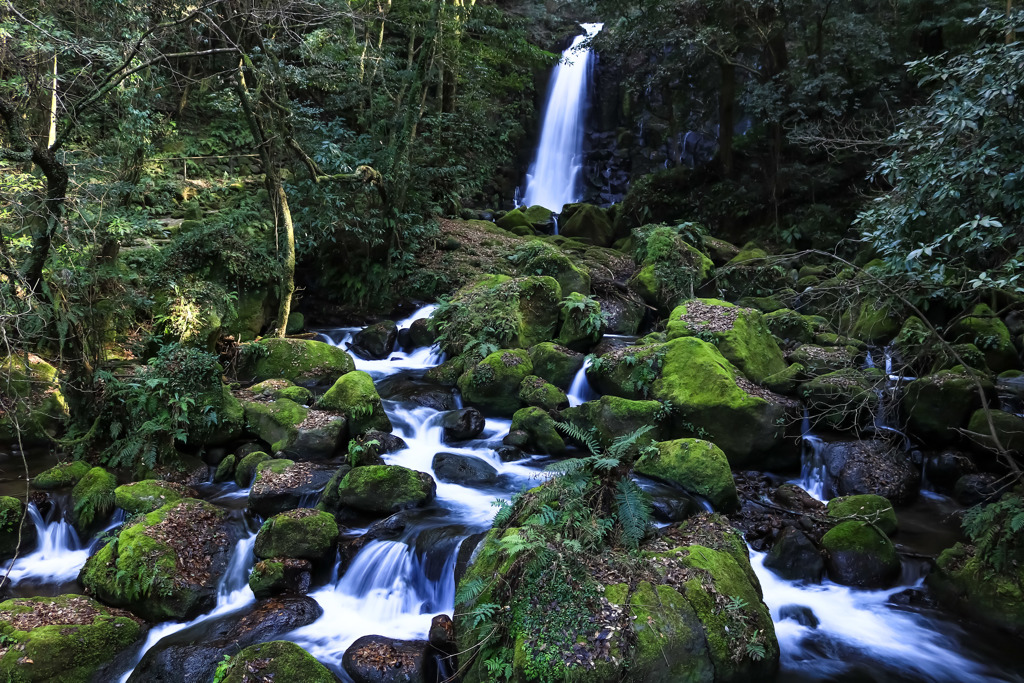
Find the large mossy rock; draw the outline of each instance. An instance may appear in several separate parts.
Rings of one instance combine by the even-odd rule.
[[[17,598],[0,603],[0,636],[4,641],[0,656],[0,678],[11,683],[88,683],[95,680],[101,668],[134,643],[141,635],[142,629],[138,620],[125,611],[108,607],[82,595],[62,595],[54,597]]]
[[[858,364],[860,353],[856,348],[844,346],[830,346],[826,347],[813,344],[802,344],[789,354],[789,360],[795,364],[803,365],[805,376],[812,378],[838,371],[855,368]]]
[[[587,379],[591,386],[600,393],[636,400],[650,398],[654,381],[662,370],[666,348],[664,344],[643,344],[636,346],[625,346],[615,348],[598,357],[587,370]]]
[[[515,263],[519,273],[523,275],[537,275],[553,277],[558,283],[563,297],[573,293],[590,294],[591,278],[588,268],[578,264],[559,248],[536,238],[518,248],[511,257]]]
[[[584,365],[585,358],[583,354],[576,352],[552,342],[543,342],[532,347],[527,351],[534,368],[534,373],[561,389],[566,390],[570,388],[576,375]]]
[[[565,392],[538,376],[530,375],[522,381],[519,391],[519,398],[524,404],[541,408],[546,411],[555,411],[559,409],[568,407],[569,403]]]
[[[685,228],[685,224],[681,226],[648,225],[633,230],[634,253],[639,269],[630,281],[630,286],[643,300],[663,313],[667,313],[683,301],[693,298],[697,289],[708,279],[714,268],[713,262],[698,249],[686,241],[680,234],[681,229]]]
[[[286,641],[272,641],[247,647],[233,657],[222,679],[222,683],[249,683],[253,681],[290,681],[305,683],[338,683],[338,678],[328,669],[302,648],[294,643]]]
[[[739,508],[739,500],[728,461],[724,453],[712,443],[697,439],[678,439],[657,444],[658,453],[638,462],[634,468],[638,473],[665,481],[706,499],[720,512],[731,512]]]
[[[269,459],[258,464],[248,498],[248,508],[252,513],[265,518],[280,512],[314,504],[331,477],[331,471],[309,462],[297,463],[288,459]]]
[[[828,501],[826,508],[826,514],[829,519],[837,521],[856,518],[860,521],[868,521],[890,536],[897,531],[898,523],[896,514],[891,502],[882,496],[871,494],[856,495],[835,497]]]
[[[743,308],[715,299],[695,299],[680,305],[670,314],[666,329],[669,340],[684,337],[698,337],[713,342],[720,352],[750,380],[762,384],[766,378],[783,372],[787,366],[781,350],[766,325],[761,313],[753,309]]]
[[[35,354],[28,354],[24,356],[9,356],[0,360],[0,396],[4,405],[0,413],[0,442],[14,441],[19,433],[23,443],[32,444],[47,441],[49,437],[57,436],[64,429],[64,423],[68,416],[68,405],[61,390],[59,377],[56,368]]]
[[[129,515],[143,514],[151,512],[169,504],[176,503],[185,498],[194,495],[188,488],[180,484],[159,480],[151,479],[127,484],[117,487],[114,491],[116,506],[124,510]]]
[[[670,438],[690,436],[693,429],[703,430],[709,440],[723,450],[734,467],[748,465],[776,449],[783,441],[787,409],[785,404],[749,393],[741,384],[736,371],[715,346],[694,337],[684,337],[664,343],[663,365],[659,376],[652,386],[652,396],[662,402],[670,402],[679,417],[671,421],[666,430]]]
[[[260,527],[255,543],[254,554],[257,559],[282,558],[305,559],[315,562],[321,562],[334,556],[338,535],[338,527],[333,514],[305,507],[278,514],[270,518]]]
[[[391,354],[395,347],[398,335],[397,323],[389,320],[376,323],[368,326],[354,335],[351,349],[361,357],[370,360],[384,360]]]
[[[438,309],[431,318],[434,328],[443,332],[440,348],[451,356],[458,356],[474,341],[491,343],[500,348],[518,348],[527,349],[541,342],[551,341],[557,334],[560,321],[561,288],[557,280],[548,276],[533,276],[513,278],[502,275],[491,275],[460,289],[447,305]]]
[[[78,483],[92,468],[87,462],[79,461],[60,463],[36,475],[31,481],[33,488],[41,490],[54,490],[72,487]]]
[[[936,569],[927,576],[927,584],[936,591],[941,600],[980,622],[992,625],[1019,636],[1024,635],[1024,568],[1018,565],[1006,571],[997,571],[979,557],[975,546],[958,543],[940,554],[936,562]]]
[[[258,466],[262,463],[271,460],[272,456],[262,451],[255,451],[246,455],[238,461],[234,471],[234,479],[236,484],[242,488],[247,488],[251,486],[257,471]]]
[[[930,443],[943,444],[956,440],[958,436],[957,429],[966,427],[972,413],[982,404],[979,390],[991,396],[993,389],[992,383],[986,378],[976,375],[977,380],[962,371],[944,370],[908,383],[901,400],[901,406],[910,433]]]
[[[260,350],[250,353],[255,358],[246,374],[251,381],[258,382],[270,379],[285,379],[302,386],[328,386],[343,375],[355,369],[354,361],[347,352],[330,344],[315,340],[281,339],[272,338],[262,340],[256,344]]]
[[[978,435],[977,440],[982,444],[990,448],[997,449],[1000,445],[1004,450],[1024,452],[1024,418],[1012,413],[999,410],[991,410],[987,412],[983,409],[979,409],[972,414],[968,426],[968,430]],[[992,435],[989,420],[994,428],[995,434],[998,438],[998,446]]]
[[[840,331],[854,338],[873,343],[879,343],[891,340],[899,333],[903,316],[885,304],[881,304],[877,301],[866,301],[842,316]]]
[[[466,683],[493,681],[484,662],[497,654],[496,647],[505,647],[513,670],[512,680],[535,680],[544,675],[548,680],[586,681],[590,683],[649,682],[657,683],[771,680],[778,663],[779,651],[770,614],[763,602],[741,538],[718,517],[702,515],[670,531],[630,560],[632,584],[598,579],[569,554],[553,553],[553,562],[531,563],[512,562],[503,548],[520,529],[491,530],[462,581],[462,585],[478,585],[477,597],[456,609],[455,625],[460,651],[471,653],[493,626],[475,623],[468,617],[475,605],[498,601],[509,606],[508,627],[477,656],[460,657]],[[594,560],[606,568],[625,559],[615,551]],[[727,610],[724,605],[730,601],[741,606]],[[749,654],[761,647],[761,657]]]
[[[25,556],[34,545],[37,537],[36,528],[26,514],[26,506],[20,499],[9,496],[0,496],[0,561],[12,558],[17,552]]]
[[[243,403],[246,422],[250,431],[269,445],[270,453],[276,453],[290,447],[299,435],[299,427],[306,419],[309,413],[308,409],[286,398],[280,398],[271,403],[252,401]]]
[[[341,505],[366,513],[378,515],[385,515],[425,505],[434,499],[436,492],[436,484],[429,474],[396,465],[378,465],[354,468],[337,484],[337,497]]]
[[[104,520],[114,509],[116,500],[115,491],[117,487],[117,480],[115,475],[100,467],[94,467],[72,488],[71,501],[72,506],[71,518],[76,527],[80,530],[84,530]]]
[[[866,426],[873,422],[880,395],[875,390],[884,383],[885,377],[881,370],[871,368],[864,370],[850,368],[821,375],[802,385],[799,390],[799,394],[804,400],[814,424],[822,424],[832,429],[842,430]]]
[[[254,385],[248,389],[252,394],[273,400],[284,398],[304,406],[308,405],[313,395],[311,391],[304,387],[300,387],[285,379],[270,379]]]
[[[565,237],[580,240],[601,247],[610,247],[614,240],[614,231],[613,226],[605,210],[589,204],[578,204],[574,209],[571,216],[559,229],[559,234]]]
[[[348,421],[349,433],[354,437],[372,430],[391,433],[392,425],[384,409],[379,395],[371,377],[367,372],[353,371],[339,378],[330,389],[319,399],[318,406],[323,409],[342,413]]]
[[[562,416],[568,420],[592,429],[602,443],[609,444],[619,437],[627,435],[643,427],[652,426],[656,428],[647,435],[648,440],[655,440],[662,435],[666,415],[661,402],[650,400],[632,400],[614,396],[603,396],[595,401],[589,401],[578,406],[562,411]]]
[[[881,439],[868,440],[828,442],[821,453],[826,467],[825,493],[830,497],[869,494],[879,496],[898,505],[908,503],[916,497],[921,479],[920,471],[902,447],[895,447]]]
[[[526,441],[522,445],[527,452],[559,456],[564,455],[567,449],[564,440],[555,427],[555,420],[545,411],[537,407],[527,407],[517,411],[513,416],[510,432],[520,432],[526,435]]]
[[[815,326],[805,316],[791,309],[781,309],[765,314],[764,319],[765,324],[774,336],[783,341],[794,344],[811,342],[815,335]]]
[[[1021,365],[1020,357],[1012,342],[1009,330],[996,314],[985,304],[979,304],[972,310],[970,315],[963,318],[953,325],[949,335],[953,341],[973,344],[983,351],[988,367],[997,373],[1012,369],[1019,369]]]
[[[851,520],[842,522],[822,536],[821,545],[827,556],[827,567],[830,578],[840,584],[864,588],[885,588],[900,574],[900,559],[892,543],[883,531],[865,522]]]
[[[519,388],[524,379],[533,374],[533,366],[527,351],[520,349],[496,351],[467,370],[458,380],[458,387],[465,402],[489,414],[511,417],[522,404],[519,394]]]
[[[89,593],[110,605],[126,608],[151,621],[188,620],[214,607],[220,574],[226,569],[231,541],[223,510],[203,501],[188,499],[166,506],[139,518],[89,558],[78,579]]]

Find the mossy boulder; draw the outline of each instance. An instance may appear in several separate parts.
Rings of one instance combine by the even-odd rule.
[[[427,370],[424,374],[424,380],[443,387],[455,387],[459,378],[465,371],[467,365],[466,358],[459,356],[447,360],[441,364]]]
[[[72,488],[71,501],[72,506],[71,518],[76,527],[80,530],[84,530],[105,519],[113,510],[115,505],[117,482],[115,475],[100,467],[94,467]]]
[[[20,499],[9,496],[0,496],[0,560],[5,560],[14,556],[16,551],[25,556],[35,543],[37,535],[35,525],[27,518],[25,505]]]
[[[75,485],[92,469],[90,465],[83,461],[73,461],[59,464],[36,475],[31,482],[34,488],[42,490],[53,490],[71,487]]]
[[[891,340],[900,332],[903,316],[886,304],[876,301],[865,301],[842,316],[840,331],[852,337],[871,343],[879,343]]]
[[[662,433],[666,414],[661,403],[651,400],[632,400],[614,396],[602,396],[599,400],[589,401],[579,406],[562,411],[562,415],[568,420],[589,428],[593,428],[600,441],[606,444],[613,442],[616,438],[626,435],[648,425],[656,427],[646,436],[650,440],[656,440]]]
[[[519,390],[519,398],[525,405],[538,407],[546,411],[552,411],[568,407],[568,401],[565,392],[542,378],[535,375],[529,375],[521,382]]]
[[[764,317],[764,322],[771,333],[784,342],[795,343],[807,343],[813,340],[815,332],[813,324],[803,315],[791,309],[782,309],[767,313]]]
[[[762,383],[767,377],[778,374],[787,368],[782,352],[765,323],[762,314],[756,310],[738,307],[724,301],[713,299],[694,299],[678,306],[670,315],[666,329],[669,340],[684,337],[698,337],[714,343],[722,354],[727,359],[752,381]]]
[[[662,370],[666,348],[663,343],[642,343],[637,345],[614,348],[596,359],[587,370],[587,379],[591,386],[600,393],[636,400],[649,398],[653,389],[653,384]]]
[[[440,340],[442,350],[452,356],[460,355],[472,342],[486,342],[501,348],[529,348],[539,343],[552,340],[558,332],[562,294],[558,281],[548,276],[534,276],[512,278],[502,275],[490,275],[460,289],[447,305],[434,312],[432,322],[435,329],[445,331]]]
[[[681,226],[648,225],[633,230],[634,252],[639,268],[628,284],[646,302],[665,314],[683,301],[692,298],[695,292],[709,277],[714,268],[712,261],[698,249],[684,239],[680,232],[686,228],[685,224]]]
[[[715,346],[694,337],[684,337],[664,343],[664,360],[660,375],[652,385],[652,397],[663,402],[670,402],[677,416],[666,425],[666,437],[693,437],[693,430],[702,430],[706,437],[724,451],[732,467],[745,466],[772,452],[782,443],[787,412],[786,404],[749,393],[756,389],[751,384],[741,386],[737,372]]]
[[[306,422],[300,426],[294,439],[280,450],[280,455],[294,460],[311,461],[321,461],[330,459],[343,450],[349,439],[349,421],[344,415],[314,409],[309,412]]]
[[[768,257],[768,253],[754,242],[747,242],[726,265],[732,266],[741,265],[748,265],[752,262],[757,262],[762,261]]]
[[[217,416],[216,423],[207,425],[195,434],[196,442],[212,446],[220,446],[229,444],[237,440],[243,433],[246,426],[244,407],[225,384],[207,394],[205,398],[200,399],[201,405],[210,407]]]
[[[223,510],[203,501],[186,498],[140,517],[89,558],[78,579],[90,594],[110,605],[126,608],[150,621],[188,620],[214,607],[220,575],[226,569],[231,540]]]
[[[985,409],[979,409],[972,414],[968,425],[969,431],[979,435],[975,437],[979,443],[994,449],[998,447],[992,436],[992,430],[989,424],[990,419],[999,443],[1003,449],[1010,451],[1024,452],[1024,418],[1012,413],[999,410],[990,410],[987,415]]]
[[[996,373],[1021,367],[1020,357],[1012,342],[1009,330],[999,317],[985,304],[979,304],[972,309],[971,314],[957,321],[950,329],[949,335],[953,341],[974,344],[984,353],[988,367]]]
[[[899,575],[901,564],[895,547],[884,532],[867,523],[853,520],[842,522],[830,530],[822,537],[821,546],[827,554],[827,567],[830,578],[840,584],[864,588],[885,588]]]
[[[255,360],[248,364],[251,368],[245,373],[252,382],[259,382],[270,379],[285,379],[302,386],[328,386],[343,375],[355,369],[354,361],[349,354],[342,349],[321,341],[311,340],[269,338],[254,344],[259,348],[249,353]]]
[[[351,350],[362,358],[372,360],[382,360],[388,357],[394,349],[398,338],[398,331],[397,324],[389,319],[368,326],[355,334],[352,341]]]
[[[313,395],[309,389],[298,386],[286,379],[271,379],[259,383],[250,387],[249,391],[255,395],[269,398],[273,400],[284,398],[304,406],[309,404]]]
[[[576,375],[583,366],[585,359],[583,354],[576,352],[552,342],[544,342],[530,348],[528,352],[535,374],[559,388],[566,390],[570,387]]]
[[[935,569],[926,579],[928,586],[935,590],[941,600],[980,622],[992,625],[1019,636],[1024,634],[1024,570],[1019,565],[1007,571],[997,571],[979,557],[975,546],[958,543],[942,552],[937,559]]]
[[[601,247],[610,247],[614,240],[614,228],[608,217],[607,212],[599,207],[588,204],[580,204],[560,228],[559,234],[568,238],[580,240]]]
[[[901,399],[901,408],[910,433],[930,443],[948,443],[958,438],[957,429],[966,427],[971,415],[981,404],[979,382],[982,393],[992,395],[993,385],[987,378],[977,376],[977,381],[965,372],[946,370],[914,380],[907,385]]]
[[[532,234],[532,223],[525,213],[521,210],[517,208],[510,211],[496,221],[497,226],[510,232],[514,232],[516,228],[520,228],[524,227],[529,228]]]
[[[527,435],[526,441],[522,446],[529,452],[559,456],[566,452],[566,446],[564,440],[555,427],[555,421],[548,413],[538,407],[527,407],[517,411],[513,416],[510,432],[521,432]]]
[[[298,436],[300,426],[306,419],[310,410],[288,399],[282,398],[269,403],[250,401],[244,403],[244,413],[249,430],[270,446],[270,452],[275,453],[283,450],[292,444]]]
[[[248,498],[248,508],[251,513],[266,518],[281,512],[313,504],[326,486],[332,472],[309,462],[297,463],[288,459],[270,459],[258,464]]]
[[[249,576],[248,583],[256,598],[262,600],[277,595],[288,593],[301,595],[306,594],[309,590],[312,579],[313,565],[309,560],[286,558],[273,558],[256,562]]]
[[[295,558],[319,562],[333,557],[338,537],[338,527],[333,514],[304,507],[278,514],[270,518],[261,526],[255,542],[254,553],[258,559],[281,558]]]
[[[433,500],[436,494],[436,484],[429,474],[394,465],[376,465],[356,468],[347,473],[337,486],[337,497],[340,504],[362,512],[379,515],[393,514],[402,510],[423,506]]]
[[[124,510],[128,515],[145,514],[169,504],[175,503],[189,496],[192,492],[182,485],[160,480],[151,479],[127,484],[117,487],[114,491],[116,506]]]
[[[933,343],[933,335],[931,331],[921,319],[916,316],[910,316],[904,323],[892,344],[894,352],[903,363],[915,368],[922,367],[926,359],[931,355]]]
[[[844,496],[833,498],[827,503],[826,510],[827,517],[834,520],[841,520],[853,517],[866,518],[886,534],[891,536],[897,531],[898,523],[896,514],[891,502],[882,496],[870,494]]]
[[[792,363],[803,365],[805,377],[811,378],[846,369],[854,368],[858,365],[859,353],[856,348],[843,346],[830,346],[826,347],[808,343],[800,346],[790,353],[789,358]]]
[[[787,366],[785,370],[765,378],[761,384],[771,391],[784,395],[789,395],[794,394],[805,374],[805,369],[803,365],[799,363],[794,363]]]
[[[5,640],[0,657],[0,677],[12,683],[88,683],[94,680],[101,668],[137,641],[143,632],[139,621],[125,611],[108,607],[90,598],[79,595],[62,595],[54,597],[17,598],[0,603],[0,636]]]
[[[68,414],[68,407],[60,386],[60,381],[56,368],[35,354],[8,356],[0,361],[0,398],[4,398],[5,409],[0,415],[0,442],[13,441],[20,434],[21,442],[31,444],[48,441],[48,437],[58,436],[63,430]]]
[[[306,683],[338,683],[338,678],[328,669],[298,645],[287,641],[272,641],[247,647],[232,658],[221,683],[248,683],[253,680],[270,681],[292,681]]]
[[[235,468],[234,478],[236,483],[239,487],[246,488],[250,487],[256,474],[258,466],[262,463],[271,460],[272,456],[262,451],[257,451],[248,454],[239,461]]]
[[[392,425],[385,411],[371,376],[364,371],[353,371],[339,378],[331,388],[320,399],[317,404],[320,409],[338,412],[344,415],[348,421],[349,434],[354,437],[372,430],[391,432]]]
[[[557,247],[539,239],[535,239],[528,242],[516,250],[511,257],[521,275],[536,275],[553,277],[558,283],[563,297],[572,293],[589,294],[591,287],[591,277],[588,269]]]
[[[799,391],[810,413],[812,421],[817,424],[823,424],[832,429],[850,429],[871,424],[880,398],[875,388],[885,381],[882,371],[875,369],[860,370],[851,368],[821,375],[802,385]]]
[[[698,439],[679,439],[657,443],[658,453],[638,462],[634,468],[638,473],[667,482],[706,499],[719,511],[730,512],[739,508],[739,501],[728,460],[723,452],[712,443]]]
[[[238,460],[235,454],[229,454],[217,465],[213,479],[215,483],[220,483],[234,480],[235,471]]]
[[[465,401],[487,413],[504,416],[511,416],[523,405],[519,395],[519,387],[524,379],[533,374],[533,365],[527,352],[521,349],[496,351],[467,370],[458,380],[458,387]]]

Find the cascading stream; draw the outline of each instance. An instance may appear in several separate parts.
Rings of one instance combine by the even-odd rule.
[[[593,51],[588,48],[579,50],[580,45],[597,34],[604,24],[596,24],[582,24],[585,34],[576,37],[570,47],[562,53],[562,59],[553,73],[546,102],[540,140],[534,160],[528,172],[523,200],[527,206],[540,205],[559,214],[565,205],[581,200],[578,189],[582,167],[583,137]]]

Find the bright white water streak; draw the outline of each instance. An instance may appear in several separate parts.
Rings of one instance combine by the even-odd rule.
[[[782,672],[779,680],[786,680],[787,673],[799,674],[802,680],[835,680],[851,668],[851,659],[862,658],[865,664],[877,662],[922,680],[955,683],[976,683],[1007,680],[981,664],[957,653],[962,647],[952,635],[936,631],[936,622],[921,615],[899,610],[888,604],[891,596],[922,583],[875,591],[861,590],[839,585],[826,580],[819,584],[800,584],[781,579],[763,565],[766,553],[751,552],[751,563],[761,584],[766,605],[770,608],[780,647]],[[805,626],[790,618],[782,619],[780,610],[788,606],[808,608],[819,622],[816,627]],[[954,625],[944,624],[946,630],[953,631]]]
[[[592,53],[590,49],[577,50],[581,43],[597,34],[604,24],[582,24],[585,34],[575,38],[571,46],[563,52],[562,60],[556,67],[551,79],[540,138],[535,158],[528,172],[523,201],[528,206],[541,205],[557,213],[567,204],[579,201],[578,187],[582,163],[582,153],[588,85]]]
[[[593,390],[589,383],[586,373],[592,363],[592,359],[588,356],[585,360],[582,366],[575,376],[567,393],[567,397],[570,407],[575,407],[580,405],[585,402],[599,398],[597,392]]]
[[[405,370],[427,369],[443,363],[444,355],[436,345],[415,349],[408,353],[396,348],[385,360],[365,360],[350,352],[357,370],[365,371],[376,379]],[[340,328],[321,334],[330,344],[347,350],[354,337],[362,328]],[[397,322],[398,330],[408,329],[416,320],[429,318],[437,306],[429,305],[421,308],[407,318]]]

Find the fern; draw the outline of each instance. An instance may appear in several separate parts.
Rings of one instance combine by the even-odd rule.
[[[626,546],[634,550],[638,548],[640,543],[647,532],[651,521],[652,510],[648,496],[632,479],[621,479],[616,483],[617,493],[615,498],[617,515],[617,520],[621,528],[623,541]]]
[[[461,605],[471,603],[479,597],[487,586],[487,584],[481,577],[477,577],[462,582],[457,591],[454,601],[455,605]]]
[[[567,436],[583,444],[592,454],[597,455],[601,454],[602,449],[596,435],[593,431],[582,428],[576,424],[571,422],[560,422],[555,424],[555,428]]]
[[[1024,498],[1019,494],[1007,494],[995,503],[970,509],[964,514],[963,527],[965,533],[976,548],[979,559],[1000,572],[1009,571],[1024,561],[1024,536],[1020,533],[1024,528]]]
[[[627,453],[629,449],[639,442],[643,438],[656,428],[652,425],[645,425],[627,434],[617,438],[608,449],[609,454],[613,457],[620,458]]]
[[[511,520],[514,509],[514,505],[504,500],[494,500],[491,505],[499,508],[492,522],[493,527],[501,527],[509,523]]]

